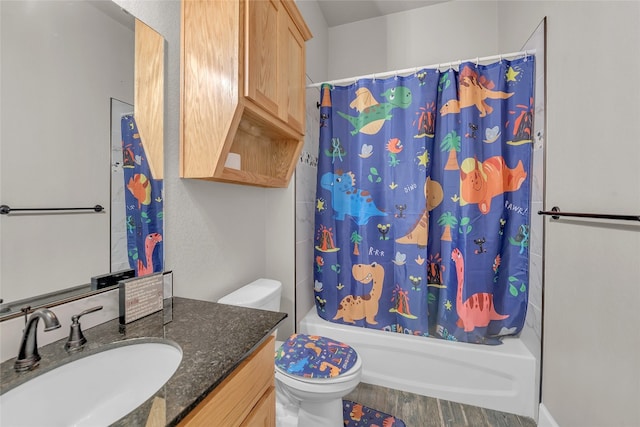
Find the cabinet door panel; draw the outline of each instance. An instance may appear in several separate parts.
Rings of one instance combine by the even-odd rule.
[[[286,121],[295,129],[304,134],[305,106],[305,42],[292,19],[287,14],[286,36],[285,44],[286,62],[285,69],[288,71],[284,77],[288,76],[288,81],[282,86],[285,86],[286,112]]]
[[[253,409],[251,413],[246,418],[241,427],[275,427],[276,412],[276,401],[275,388],[271,387],[263,396]]]
[[[224,145],[228,139],[228,131],[235,117],[240,101],[239,85],[240,13],[240,3],[236,1],[214,1],[182,0],[181,71],[182,76],[181,97],[181,158],[180,171],[181,177],[210,177],[215,176],[222,153],[226,154]]]
[[[248,17],[248,26],[246,34],[247,52],[245,90],[247,96],[259,105],[279,117],[279,110],[280,86],[279,75],[284,70],[280,70],[279,36],[281,32],[280,1],[254,1],[250,0],[246,2]]]
[[[240,426],[266,393],[273,388],[274,380],[274,338],[270,337],[263,345],[244,361],[219,385],[188,415],[180,422],[179,427],[207,427],[215,425],[229,427]],[[273,406],[275,415],[275,400]],[[262,412],[267,412],[265,407]]]

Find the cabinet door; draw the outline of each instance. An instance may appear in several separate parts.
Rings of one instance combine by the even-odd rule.
[[[283,13],[287,25],[283,25],[284,32],[283,51],[284,70],[287,71],[280,76],[286,81],[283,84],[284,90],[286,113],[286,120],[290,126],[301,133],[304,133],[305,109],[305,42],[293,20],[287,13]]]
[[[252,410],[240,427],[275,427],[276,413],[275,415],[276,401],[275,388],[271,387],[262,397],[261,399]]]
[[[280,103],[282,89],[280,75],[286,71],[281,69],[280,58],[281,43],[282,7],[279,0],[258,1],[252,0],[247,0],[245,4],[247,8],[246,12],[248,17],[245,40],[247,53],[245,68],[245,94],[257,104],[267,111],[286,121],[285,113],[280,113]]]
[[[205,427],[216,426],[233,427],[240,426],[254,411],[260,414],[258,420],[263,419],[272,415],[273,419],[271,426],[275,424],[275,400],[265,403],[265,397],[270,390],[274,390],[274,337],[270,338],[257,350],[240,364],[231,374],[207,396],[180,422],[179,427]],[[273,412],[269,416],[267,406],[273,404]],[[263,409],[257,411],[258,406]]]

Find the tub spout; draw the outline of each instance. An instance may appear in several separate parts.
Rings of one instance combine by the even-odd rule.
[[[38,365],[41,358],[38,353],[37,336],[37,328],[38,320],[42,319],[45,325],[44,332],[60,328],[60,324],[55,314],[49,309],[44,308],[34,311],[28,320],[23,333],[22,340],[18,356],[14,364],[15,371],[25,371],[33,369]]]

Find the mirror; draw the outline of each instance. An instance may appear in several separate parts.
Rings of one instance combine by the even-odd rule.
[[[122,114],[114,106],[117,101],[132,106],[143,150],[131,159],[136,165],[146,161],[154,179],[162,179],[164,80],[164,38],[109,0],[93,1],[29,1],[0,1],[0,79],[0,204],[8,206],[12,211],[0,217],[0,318],[13,317],[21,305],[49,305],[60,299],[72,299],[91,292],[91,277],[112,272],[112,254],[122,250],[122,239],[110,237],[137,230],[126,212],[119,215],[124,221],[112,220],[111,216],[128,203],[112,204],[112,174],[125,164],[118,151],[111,148],[112,130],[118,131]],[[135,173],[120,187],[135,196],[136,204],[144,205],[145,177]],[[78,210],[74,208],[92,208],[98,204],[105,208],[100,213],[92,209]],[[49,211],[22,211],[18,209],[49,209],[65,209]],[[146,261],[143,254],[132,253],[136,260]],[[162,241],[157,239],[155,251],[161,253]],[[123,195],[113,192],[115,200]],[[113,137],[119,141],[122,137],[114,133]]]

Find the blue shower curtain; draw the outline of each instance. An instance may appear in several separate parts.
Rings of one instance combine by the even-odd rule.
[[[135,120],[133,115],[124,115],[121,119],[121,126],[123,150],[123,163],[125,191],[125,200],[127,231],[127,247],[130,268],[134,269],[137,277],[163,271],[163,247],[162,243],[163,233],[163,179],[154,179],[150,170]]]
[[[319,159],[315,216],[314,285],[317,312],[325,320],[401,333],[475,343],[499,344],[502,336],[519,334],[525,320],[528,296],[530,199],[534,70],[533,56],[510,61],[503,60],[486,66],[467,62],[445,72],[425,68],[411,76],[361,80],[347,87],[324,85],[321,90]]]

